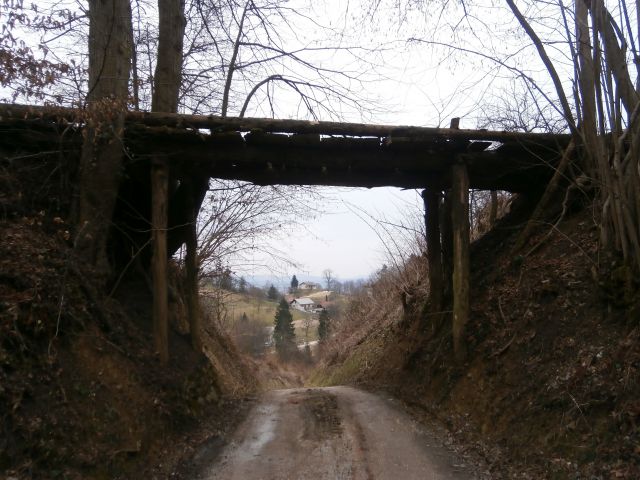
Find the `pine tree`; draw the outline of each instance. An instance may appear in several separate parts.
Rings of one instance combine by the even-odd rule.
[[[275,316],[273,338],[276,350],[281,357],[285,358],[290,354],[296,350],[295,333],[292,315],[290,311],[288,302],[283,298],[278,305]]]
[[[278,291],[273,284],[272,284],[268,290],[267,294],[267,298],[271,300],[277,300],[279,292]]]
[[[320,313],[319,317],[318,332],[318,337],[320,342],[324,342],[328,338],[329,334],[329,318],[327,310],[323,309]]]
[[[294,293],[297,291],[299,284],[295,274],[294,274],[291,280],[290,287],[290,293]]]

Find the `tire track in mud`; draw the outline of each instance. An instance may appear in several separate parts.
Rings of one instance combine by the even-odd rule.
[[[216,462],[210,465],[198,478],[208,480],[277,480],[290,479],[305,480],[380,480],[401,478],[405,480],[469,480],[477,477],[472,473],[455,468],[460,462],[449,452],[426,441],[422,431],[410,417],[389,402],[373,394],[348,387],[329,387],[273,391],[267,394],[243,423]]]
[[[348,444],[353,457],[353,464],[354,468],[350,477],[351,480],[375,480],[375,477],[370,467],[370,450],[365,431],[357,414],[354,410],[354,403],[352,399],[347,397],[342,396],[338,403],[341,417],[343,418],[344,427],[344,439]]]
[[[338,404],[336,396],[319,390],[311,390],[305,392],[300,403],[300,413],[303,419],[304,426],[302,438],[310,440],[320,441],[334,435],[342,435],[342,423],[338,411]],[[290,402],[296,397],[292,396]]]

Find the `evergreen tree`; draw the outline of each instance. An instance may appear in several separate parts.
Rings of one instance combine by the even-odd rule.
[[[320,342],[324,342],[328,338],[329,334],[329,318],[327,310],[323,309],[319,316],[318,333],[318,337]]]
[[[247,291],[247,283],[244,277],[240,277],[240,279],[238,285],[238,289],[239,293],[246,293]]]
[[[276,350],[281,357],[287,357],[290,353],[295,352],[296,348],[295,337],[295,333],[292,315],[290,311],[288,302],[283,298],[278,305],[275,316],[273,338]]]
[[[273,284],[272,284],[268,290],[267,294],[267,298],[271,300],[277,300],[279,293],[278,291]]]
[[[295,274],[294,274],[291,280],[290,287],[290,293],[294,293],[297,291],[299,284]]]

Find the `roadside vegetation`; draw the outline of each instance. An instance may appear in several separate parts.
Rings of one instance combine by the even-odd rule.
[[[578,207],[552,232],[547,225],[539,225],[524,246],[533,253],[525,257],[510,254],[533,207],[520,199],[512,203],[511,211],[488,232],[472,243],[471,268],[473,274],[472,313],[465,340],[469,346],[469,358],[462,364],[456,361],[452,345],[450,314],[433,315],[430,308],[426,257],[413,257],[401,267],[380,270],[371,285],[371,294],[352,298],[342,320],[335,325],[321,362],[308,381],[309,385],[357,385],[375,390],[383,389],[406,401],[417,417],[436,418],[451,431],[455,444],[486,459],[492,466],[492,478],[636,478],[640,473],[640,459],[637,454],[638,432],[635,425],[640,384],[637,380],[640,357],[638,315],[640,300],[637,289],[632,291],[621,276],[606,281],[595,276],[598,230],[588,205]],[[490,204],[478,210],[478,219],[488,214]]]
[[[277,344],[274,331],[283,308],[283,301],[288,307],[292,334],[290,341],[296,345],[296,349],[302,351],[305,362],[314,362],[319,355],[317,344],[323,334],[323,341],[327,340],[330,323],[339,322],[349,301],[349,295],[345,295],[320,288],[303,293],[297,291],[283,295],[279,292],[273,293],[274,285],[261,288],[249,284],[242,279],[231,281],[210,278],[204,280],[201,289],[201,301],[203,309],[214,323],[232,339],[241,351],[256,358],[272,355],[277,352]],[[312,311],[304,311],[289,305],[296,298],[309,298],[315,302],[316,308]],[[284,348],[279,356],[281,360],[299,360],[298,356]],[[272,300],[274,295],[279,300]]]

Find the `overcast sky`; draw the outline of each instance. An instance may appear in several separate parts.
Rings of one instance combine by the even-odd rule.
[[[306,229],[299,229],[277,243],[278,250],[284,250],[292,261],[299,264],[299,268],[279,265],[278,272],[284,276],[295,274],[303,278],[307,275],[321,276],[323,270],[329,267],[339,279],[365,278],[388,262],[387,252],[374,228],[374,219],[383,217],[391,221],[411,215],[421,215],[421,206],[415,190],[405,191],[395,188],[377,188],[373,189],[322,189],[333,201],[323,203],[322,208],[327,211],[306,223]],[[364,86],[368,97],[376,102],[376,108],[360,117],[358,112],[345,112],[343,120],[348,121],[402,125],[447,126],[452,116],[465,117],[477,101],[466,92],[467,87],[478,80],[470,66],[461,65],[454,70],[437,68],[427,48],[410,48],[400,41],[386,43],[388,52],[370,60],[377,63],[375,75],[368,77]],[[334,25],[347,22],[358,22],[358,17],[352,13],[358,8],[351,4],[351,16],[345,16],[345,2],[326,2],[326,8],[317,15],[327,15],[326,22]],[[393,27],[391,18],[386,26],[380,23],[374,27],[378,32],[366,30],[363,35],[370,35],[370,46],[374,46],[374,42],[389,42],[389,38],[379,32]],[[337,54],[322,61],[327,65],[352,65],[350,56]],[[255,267],[239,273],[262,275],[271,273],[263,267]],[[462,127],[475,128],[475,119],[463,118]],[[347,25],[345,32],[357,33],[356,25]],[[268,113],[257,107],[254,116]],[[345,36],[344,45],[350,45],[353,40]],[[322,9],[321,2],[316,2],[316,9]],[[364,70],[372,68],[363,64],[360,68]],[[398,37],[406,37],[408,30]]]
[[[372,226],[378,218],[401,219],[406,215],[418,211],[416,205],[419,199],[414,191],[405,191],[395,188],[353,189],[331,189],[327,188],[322,191],[331,198],[325,205],[329,205],[328,211],[306,224],[306,228],[293,231],[281,246],[299,266],[286,268],[286,275],[296,274],[304,279],[307,275],[320,277],[324,269],[331,269],[338,278],[344,280],[349,279],[364,278],[388,262],[388,253]]]

